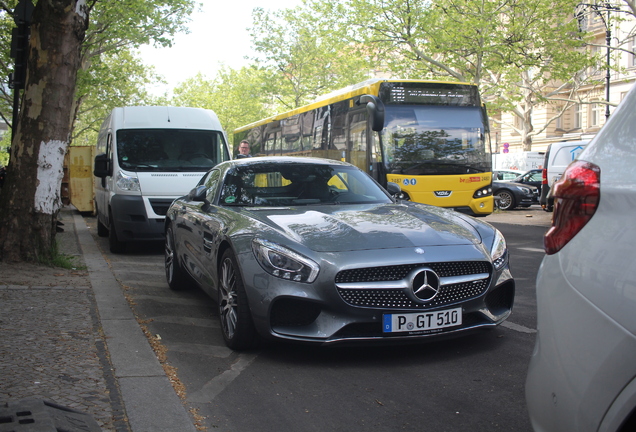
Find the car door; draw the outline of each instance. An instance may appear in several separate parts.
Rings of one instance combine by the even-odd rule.
[[[220,225],[218,207],[215,200],[218,195],[218,189],[221,183],[219,170],[212,170],[204,179],[203,184],[207,189],[206,202],[198,203],[197,208],[191,208],[189,222],[190,226],[188,252],[190,254],[189,263],[192,275],[203,289],[208,292],[216,289],[216,251],[218,243]]]

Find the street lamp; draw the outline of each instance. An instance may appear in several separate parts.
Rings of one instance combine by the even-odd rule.
[[[598,3],[590,4],[580,3],[579,6],[590,8],[592,10],[600,17],[604,25],[606,32],[606,73],[605,82],[606,80],[605,89],[606,93],[605,97],[606,101],[606,113],[605,111],[606,123],[610,115],[610,107],[609,103],[610,99],[610,84],[611,70],[610,66],[611,56],[611,37],[610,16],[610,12],[614,10],[618,10],[619,8],[610,4],[608,1],[604,3]],[[579,27],[584,17],[584,13],[582,12],[577,13],[577,18],[579,21]]]

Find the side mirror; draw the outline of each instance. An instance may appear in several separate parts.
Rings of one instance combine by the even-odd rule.
[[[110,159],[107,154],[100,154],[95,157],[94,170],[93,172],[95,177],[104,178],[112,175],[112,167]]]
[[[384,129],[385,113],[384,105],[378,97],[371,95],[364,95],[360,97],[357,103],[358,105],[367,103],[366,104],[367,111],[371,119],[372,123],[372,131],[380,131]]]
[[[190,191],[188,195],[188,199],[191,201],[198,202],[207,202],[207,187],[203,186],[204,185],[199,185],[194,188]]]
[[[400,186],[396,183],[392,182],[387,182],[387,190],[392,197],[396,198],[400,198],[401,194],[401,190]]]

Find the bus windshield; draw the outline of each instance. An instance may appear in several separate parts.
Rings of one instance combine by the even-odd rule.
[[[480,107],[405,105],[387,105],[386,110],[385,127],[382,133],[382,139],[385,151],[386,168],[388,173],[408,175],[455,175],[481,173],[491,171],[491,157],[489,145],[484,139],[484,125]]]

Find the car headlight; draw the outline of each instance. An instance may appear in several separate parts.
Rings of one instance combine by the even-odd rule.
[[[317,263],[287,248],[270,241],[256,238],[252,242],[252,248],[255,256],[262,268],[270,274],[279,278],[298,282],[311,283],[316,279],[319,271],[319,267]]]
[[[524,193],[525,195],[531,194],[531,190],[529,188],[520,186],[517,186],[517,189]]]
[[[116,177],[116,185],[120,190],[129,191],[140,191],[139,179],[135,176],[131,176],[126,174],[119,170]]]
[[[507,257],[507,247],[505,239],[499,230],[495,230],[495,235],[493,243],[490,251],[491,257],[494,267],[498,270],[503,267],[506,261]]]

